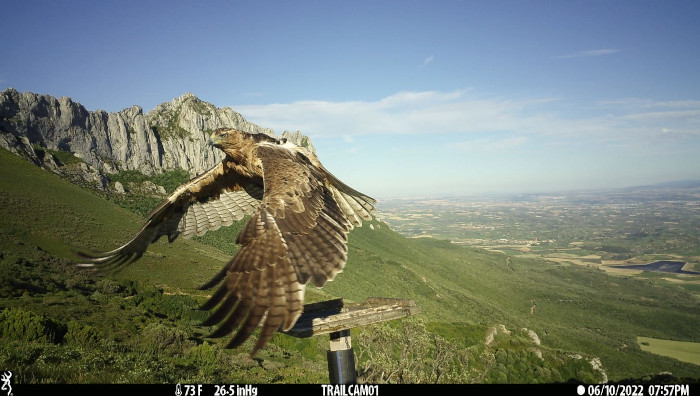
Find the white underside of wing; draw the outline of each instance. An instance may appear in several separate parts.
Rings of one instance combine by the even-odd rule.
[[[336,201],[345,215],[351,222],[355,226],[359,226],[362,224],[362,220],[371,220],[373,208],[371,204],[367,202],[360,197],[354,196],[343,192],[334,187],[330,187]]]
[[[190,238],[195,235],[200,236],[204,235],[207,231],[214,231],[223,226],[229,226],[235,221],[241,220],[244,216],[252,214],[256,210],[259,205],[259,201],[244,190],[232,191],[234,192],[224,191],[220,194],[219,198],[202,203],[197,201],[191,204],[180,220],[178,228],[184,238]]]

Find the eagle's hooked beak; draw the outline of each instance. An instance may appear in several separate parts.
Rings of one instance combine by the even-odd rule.
[[[221,148],[221,144],[223,140],[222,136],[221,135],[216,133],[212,133],[209,138],[209,139],[208,143],[213,146],[219,148]]]

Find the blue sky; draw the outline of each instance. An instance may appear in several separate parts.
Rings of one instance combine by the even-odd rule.
[[[117,111],[137,104],[147,111],[188,91],[219,107],[231,107],[250,121],[277,131],[300,130],[310,136],[325,167],[357,189],[379,198],[387,197],[536,192],[627,186],[700,177],[700,1],[690,1],[150,1],[29,1],[2,3],[0,87],[72,98],[90,110]]]

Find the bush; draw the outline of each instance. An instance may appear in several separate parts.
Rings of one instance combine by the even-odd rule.
[[[155,184],[163,186],[168,193],[172,192],[180,185],[186,182],[190,179],[190,175],[187,171],[178,168],[178,169],[171,170],[158,174],[154,175],[151,179]]]
[[[218,366],[220,358],[218,349],[206,342],[202,344],[194,347],[187,352],[186,359],[188,365],[197,368],[201,374],[205,375],[205,376],[214,374]]]
[[[29,342],[34,341],[56,343],[60,342],[63,338],[67,330],[65,325],[54,321],[42,315],[38,315],[32,312],[19,309],[7,308],[0,313],[0,337]]]
[[[167,318],[180,321],[192,321],[199,323],[205,319],[207,314],[206,312],[198,309],[200,304],[195,299],[190,296],[181,294],[165,294],[162,289],[152,288],[154,289],[144,291],[138,294],[134,297],[133,302],[145,312],[161,318]]]
[[[67,330],[64,340],[66,342],[72,344],[84,346],[92,346],[98,343],[100,339],[99,332],[93,326],[85,325],[73,320],[68,323]]]
[[[163,324],[154,322],[145,327],[140,338],[141,346],[147,351],[153,353],[160,353],[170,349],[182,351],[188,343],[187,338],[187,334],[183,331],[177,328],[169,327]]]
[[[428,332],[423,321],[417,317],[403,319],[394,323],[382,323],[368,326],[359,333],[353,345],[357,345],[358,375],[360,381],[370,383],[467,383],[473,381],[469,362],[473,357],[470,352],[439,336]]]
[[[121,285],[115,281],[108,278],[105,278],[98,280],[95,286],[97,290],[104,294],[112,295],[120,293],[123,289]]]

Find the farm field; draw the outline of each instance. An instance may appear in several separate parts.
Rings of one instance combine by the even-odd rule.
[[[382,217],[392,228],[409,237],[429,237],[448,240],[457,245],[481,248],[523,258],[542,259],[561,265],[578,265],[602,271],[611,275],[647,277],[676,284],[700,297],[700,181],[614,190],[490,197],[415,199],[398,199],[387,202],[381,207]],[[622,267],[654,263],[661,261],[683,262],[682,271],[666,272],[654,272]]]
[[[637,337],[637,341],[642,350],[656,354],[666,356],[677,359],[681,361],[692,363],[700,366],[700,343],[665,340],[646,337]]]

